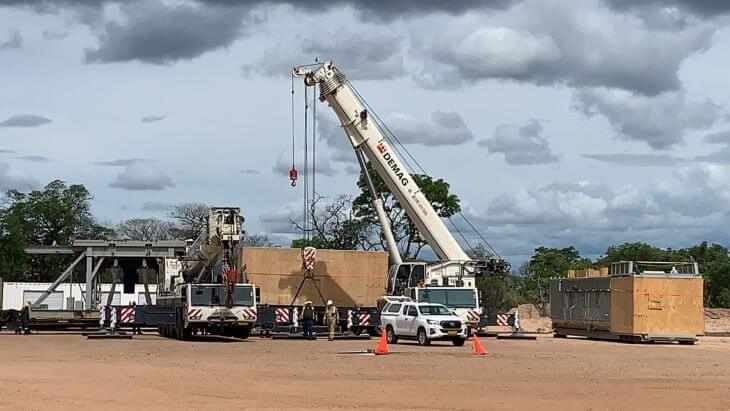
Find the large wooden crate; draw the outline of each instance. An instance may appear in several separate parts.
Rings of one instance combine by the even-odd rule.
[[[384,293],[387,280],[388,262],[388,254],[384,252],[330,250],[318,249],[317,260],[313,272],[319,283],[325,299],[332,299],[339,307],[371,307],[377,305],[377,301]],[[246,247],[242,249],[241,264],[246,266],[245,272],[250,282],[260,287],[261,303],[275,305],[289,305],[303,277],[301,253],[300,249],[282,248],[262,248]],[[311,300],[316,305],[323,305],[315,287],[307,280],[294,305],[302,305],[304,301]]]
[[[612,333],[628,335],[687,336],[703,335],[704,331],[703,308],[703,281],[701,277],[669,277],[627,276],[627,277],[611,277],[611,303],[610,328]]]

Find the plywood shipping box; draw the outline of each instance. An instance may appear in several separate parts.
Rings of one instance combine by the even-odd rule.
[[[568,278],[587,278],[606,277],[609,275],[609,271],[608,267],[603,267],[601,268],[596,268],[578,269],[568,270],[567,275]]]
[[[702,335],[704,331],[703,308],[703,281],[701,277],[678,277],[628,276],[626,277],[611,277],[611,332],[617,334],[628,334],[688,336]]]
[[[384,252],[351,251],[318,249],[316,262],[313,272],[319,283],[325,299],[332,299],[338,307],[373,307],[377,305],[377,301],[384,293],[387,280],[388,262],[388,254]],[[291,303],[303,276],[301,250],[288,248],[266,248],[244,247],[240,258],[249,282],[260,287],[261,304],[286,305]],[[323,305],[314,285],[308,280],[304,285],[294,305],[302,305],[304,301],[311,300],[316,306]]]

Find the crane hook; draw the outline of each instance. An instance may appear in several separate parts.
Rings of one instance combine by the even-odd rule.
[[[289,173],[290,178],[292,187],[296,187],[296,182],[298,177],[298,173],[295,167],[293,165],[292,168]]]

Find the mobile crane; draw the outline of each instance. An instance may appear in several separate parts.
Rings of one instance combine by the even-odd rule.
[[[341,71],[329,61],[319,64],[294,67],[292,75],[304,78],[305,86],[319,86],[321,102],[326,102],[334,110],[356,154],[362,172],[366,180],[391,259],[386,293],[393,296],[404,295],[416,300],[441,303],[451,308],[472,328],[476,327],[481,315],[481,311],[476,284],[476,278],[507,273],[510,264],[501,259],[474,260],[469,257],[450,232],[404,166],[378,126],[376,121],[372,120],[364,105]],[[382,200],[376,191],[366,168],[365,158],[369,159],[375,170],[404,209],[410,219],[440,260],[430,264],[422,262],[403,262],[394,239],[389,221],[385,213]]]
[[[239,284],[238,274],[235,269],[242,232],[243,219],[239,208],[227,207],[214,207],[209,210],[207,223],[196,240],[189,246],[186,255],[180,260],[167,258],[164,265],[164,275],[160,276],[158,286],[159,294],[155,305],[139,307],[140,313],[146,325],[156,326],[160,334],[166,337],[181,339],[187,339],[196,331],[240,338],[247,338],[256,321],[258,290],[256,286],[245,283]]]

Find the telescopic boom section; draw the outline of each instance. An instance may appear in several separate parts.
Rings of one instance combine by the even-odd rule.
[[[370,120],[367,112],[356,97],[343,74],[336,69],[330,61],[314,69],[309,66],[294,67],[294,76],[304,76],[306,86],[320,85],[320,100],[326,101],[335,112],[355,150],[360,149],[364,152],[382,179],[399,202],[426,241],[442,261],[466,261],[471,260],[458,243],[414,181],[374,122]]]

